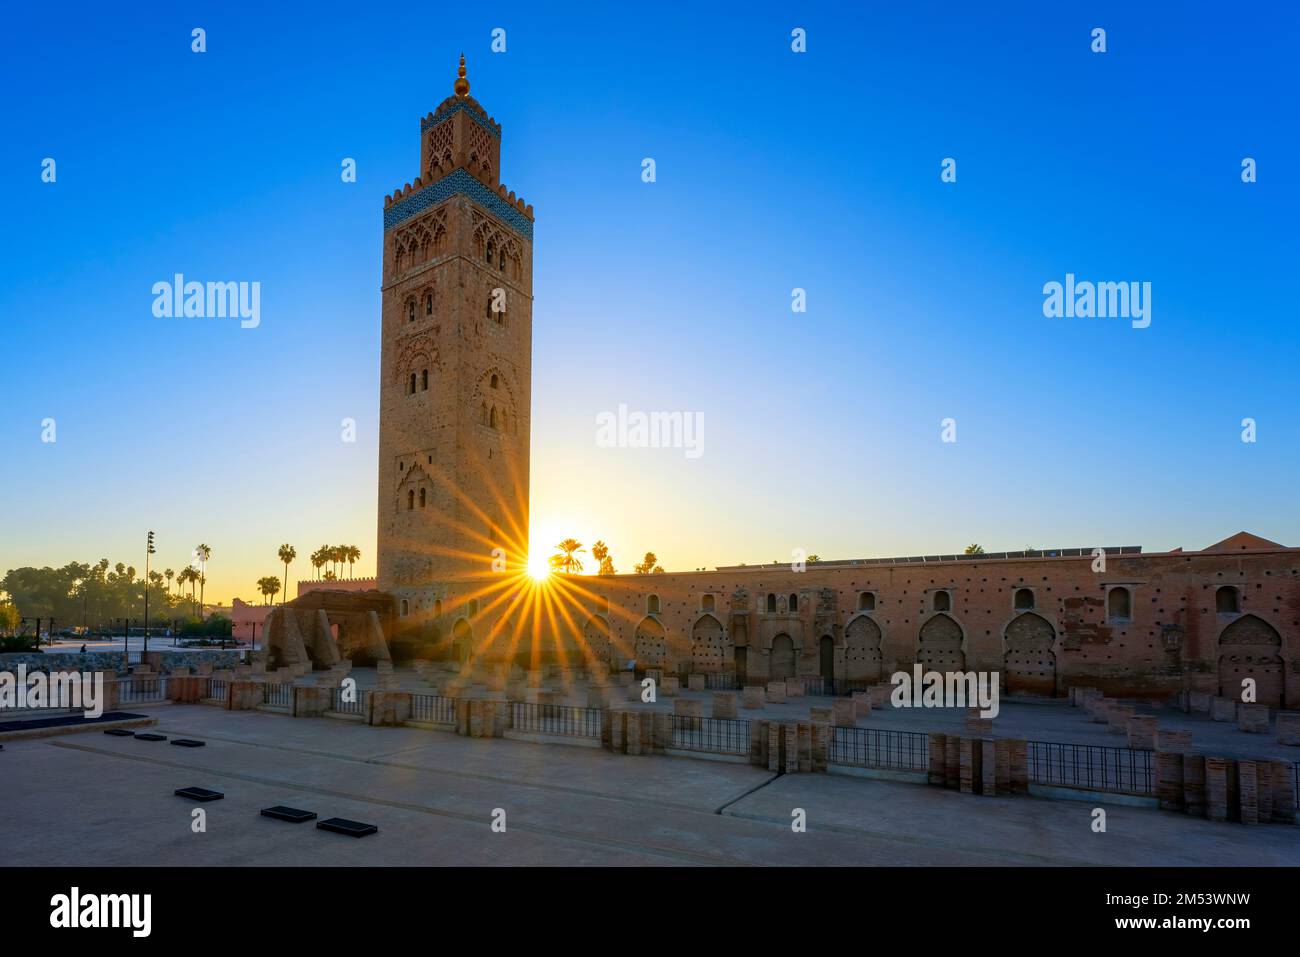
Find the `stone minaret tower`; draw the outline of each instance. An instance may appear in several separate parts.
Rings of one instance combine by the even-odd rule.
[[[501,128],[471,96],[462,55],[453,94],[421,121],[420,176],[385,200],[384,223],[378,508],[378,586],[399,597],[399,613],[429,620],[457,590],[456,582],[493,573],[494,549],[502,549],[511,570],[523,569],[527,542],[530,432],[533,208],[499,182]]]

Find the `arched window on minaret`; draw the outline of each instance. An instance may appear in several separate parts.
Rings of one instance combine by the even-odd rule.
[[[414,490],[408,490],[408,510],[412,510],[414,507],[414,499],[415,495]]]
[[[416,372],[411,372],[409,379],[409,389],[408,394],[414,394],[416,391]]]
[[[493,264],[495,248],[493,242],[488,241],[486,247],[485,261],[489,264]]]
[[[407,318],[408,322],[413,322],[415,319],[415,304],[414,299],[409,299],[406,304],[407,308]]]
[[[498,427],[496,407],[492,407],[489,414],[489,426],[494,429]]]
[[[428,391],[429,376],[428,369],[423,369],[421,375],[421,391]]]
[[[489,413],[487,404],[483,403],[481,411],[481,422],[486,427],[489,423]]]
[[[425,292],[425,315],[432,315],[433,311],[433,302],[434,300],[433,293],[431,290]]]
[[[426,488],[420,488],[419,493],[419,505],[421,509],[425,508],[426,504]]]

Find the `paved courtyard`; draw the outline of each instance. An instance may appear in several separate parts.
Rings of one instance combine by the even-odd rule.
[[[1147,808],[1107,805],[1107,833],[1092,833],[1092,804],[1025,797],[983,798],[920,785],[819,774],[776,775],[752,766],[682,758],[621,756],[586,747],[471,738],[416,728],[376,728],[336,718],[299,719],[263,712],[229,712],[205,706],[159,705],[132,709],[156,715],[161,733],[203,739],[207,747],[187,749],[93,732],[6,742],[0,760],[0,843],[10,864],[73,865],[1038,865],[1300,865],[1300,826],[1215,823]],[[258,810],[278,803],[377,824],[379,834],[357,839],[261,817]],[[171,793],[184,785],[223,790],[224,800],[199,805]],[[191,832],[191,811],[200,805],[207,813],[207,833]],[[795,807],[807,814],[807,833],[790,830]],[[495,834],[491,826],[495,809],[505,810],[506,831]]]

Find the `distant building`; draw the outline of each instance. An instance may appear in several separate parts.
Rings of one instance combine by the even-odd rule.
[[[232,621],[232,637],[245,641],[251,641],[255,638],[259,639],[263,638],[264,622],[275,605],[260,603],[247,603],[238,598],[234,598],[230,609],[222,610],[222,614],[228,614]]]
[[[297,584],[297,592],[296,597],[301,597],[309,592],[317,590],[336,591],[365,591],[377,588],[377,579],[373,577],[366,578],[328,579],[318,579],[300,580]]]

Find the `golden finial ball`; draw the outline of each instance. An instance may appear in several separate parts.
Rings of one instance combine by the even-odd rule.
[[[464,97],[468,95],[470,88],[469,82],[466,78],[466,67],[463,53],[460,58],[460,62],[458,72],[458,77],[454,83],[454,91],[457,96]]]

